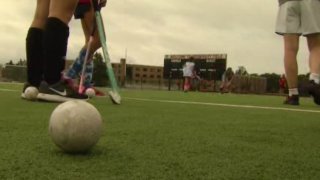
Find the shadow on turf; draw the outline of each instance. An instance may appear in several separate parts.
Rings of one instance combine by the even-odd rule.
[[[66,156],[83,157],[102,156],[108,154],[119,154],[119,150],[111,149],[110,149],[106,147],[101,146],[97,146],[95,147],[94,147],[88,151],[84,152],[70,153],[72,152],[66,152],[61,149],[60,149],[57,147],[54,148],[54,150],[50,151],[54,154],[60,156]]]
[[[94,148],[88,151],[84,152],[66,152],[60,149],[56,148],[55,149],[54,151],[53,149],[53,153],[56,155],[62,156],[66,155],[71,156],[100,156],[105,153],[101,148]]]

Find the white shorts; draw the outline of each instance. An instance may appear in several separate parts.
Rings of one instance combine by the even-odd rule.
[[[303,0],[301,1],[289,1],[281,5],[279,8],[276,25],[276,33],[281,35],[286,34],[298,34],[307,35],[311,34],[320,33],[320,0]]]
[[[195,64],[192,62],[186,62],[185,66],[184,64],[183,73],[183,77],[191,77],[193,75],[193,71]]]

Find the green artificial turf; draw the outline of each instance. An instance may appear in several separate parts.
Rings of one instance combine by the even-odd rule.
[[[104,120],[103,135],[97,145],[88,154],[67,154],[58,149],[52,142],[48,134],[48,123],[50,114],[58,104],[54,103],[32,102],[20,99],[22,84],[0,84],[0,179],[140,179],[260,179],[320,179],[320,107],[314,105],[310,98],[301,98],[301,105],[297,107],[282,105],[283,97],[277,96],[270,96],[202,93],[192,92],[186,93],[174,91],[121,90],[123,101],[121,105],[113,105],[108,98],[95,98],[89,101],[98,109]],[[302,110],[315,110],[315,112],[299,112],[282,109],[266,109],[221,106],[221,104],[238,105],[246,105],[283,108],[292,108]],[[213,104],[186,104],[181,102],[204,102]],[[161,102],[155,100],[171,100]]]

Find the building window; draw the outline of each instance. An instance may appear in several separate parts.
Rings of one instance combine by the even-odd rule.
[[[150,75],[150,78],[154,78],[154,75]]]
[[[135,74],[136,77],[140,77],[140,74]]]
[[[145,73],[148,69],[147,68],[143,68],[143,70]]]
[[[147,75],[145,74],[143,74],[143,77],[147,77]]]
[[[140,71],[140,68],[135,68],[136,71]]]

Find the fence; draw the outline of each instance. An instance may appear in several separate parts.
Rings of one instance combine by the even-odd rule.
[[[248,76],[241,76],[235,75],[233,80],[232,83],[233,88],[232,92],[239,93],[257,93],[259,94],[266,93],[267,85],[267,79],[262,77]]]
[[[26,66],[9,65],[6,65],[2,70],[2,77],[8,79],[12,81],[23,82],[25,82],[27,78],[26,67]]]
[[[267,79],[262,77],[248,76],[239,76],[235,75],[233,80],[232,83],[232,92],[237,93],[252,93],[259,94],[266,93],[267,83]],[[191,90],[197,90],[203,92],[215,92],[219,91],[219,86],[220,88],[221,81],[206,80],[203,80],[199,81],[193,81],[191,86]],[[182,90],[183,88],[183,80],[181,79],[174,79],[172,80],[171,81],[171,85],[170,89],[173,90]],[[168,81],[164,81],[164,85],[168,88]]]
[[[267,79],[262,77],[248,76],[239,76],[235,75],[232,84],[232,92],[237,93],[255,93],[259,94],[266,93],[267,85]],[[141,78],[139,81],[126,81],[125,86],[126,88],[145,89],[153,89],[164,90],[168,89],[169,84],[169,80],[149,80]],[[25,82],[26,80],[26,67],[24,66],[6,65],[2,70],[2,77],[8,79],[12,81]],[[212,81],[202,80],[200,81],[193,81],[192,90],[198,90],[204,92],[214,92],[219,91],[220,81]],[[170,90],[182,90],[183,83],[183,79],[171,79],[171,85]]]

